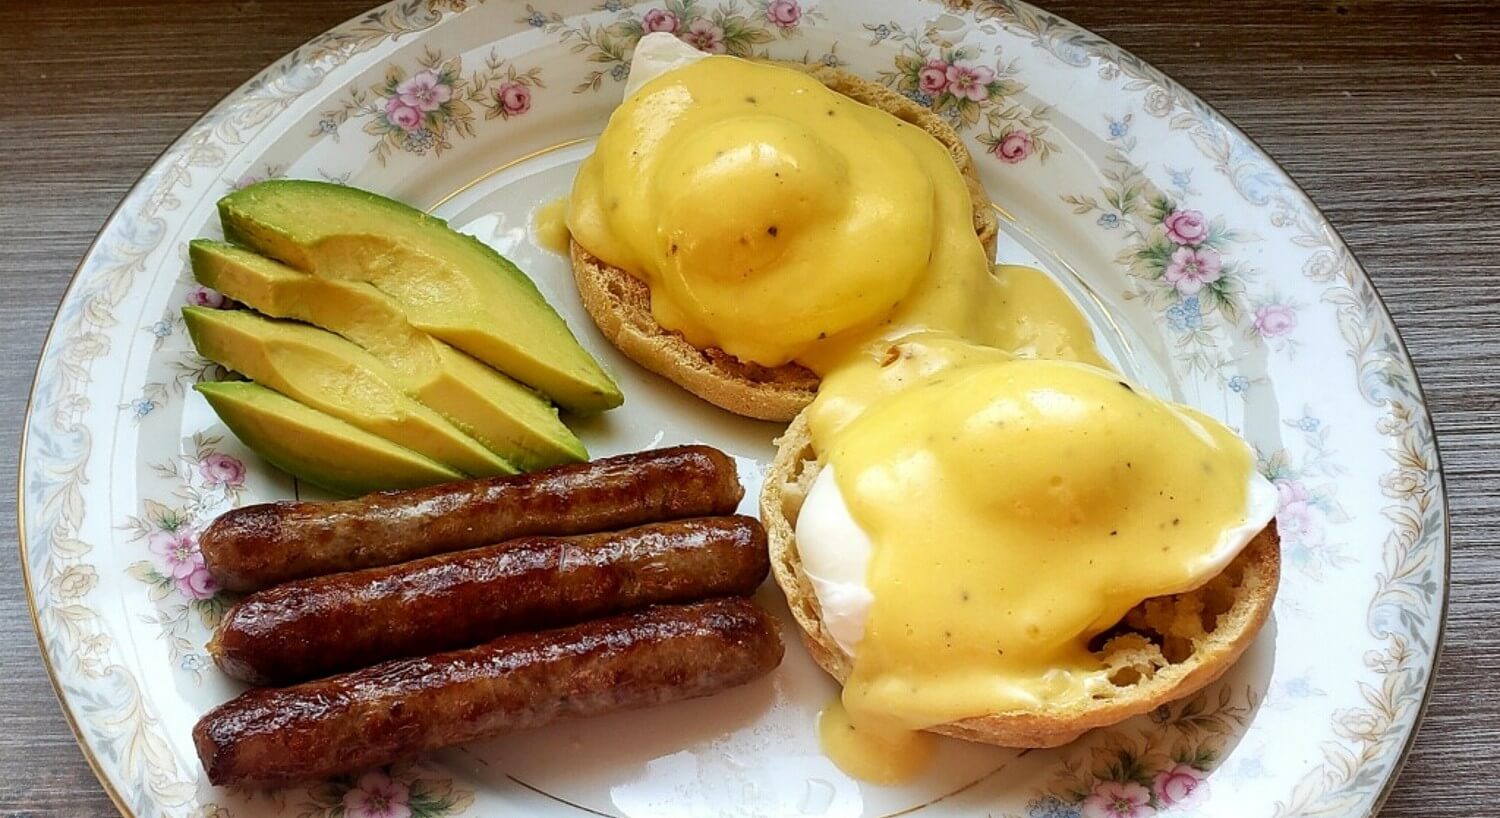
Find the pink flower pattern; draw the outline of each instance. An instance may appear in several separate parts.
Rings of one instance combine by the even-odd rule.
[[[1189,247],[1179,247],[1172,255],[1163,273],[1164,278],[1175,287],[1182,296],[1192,296],[1201,291],[1204,286],[1220,279],[1222,275],[1222,258],[1216,250],[1206,247],[1195,248]]]
[[[147,538],[147,546],[150,551],[160,557],[164,575],[173,582],[179,592],[190,599],[198,600],[211,598],[218,590],[218,585],[206,568],[195,534],[185,526],[172,531],[161,530],[151,533]]]
[[[420,130],[424,120],[423,114],[416,108],[406,105],[399,96],[394,96],[387,99],[385,111],[387,120],[394,126],[408,132]]]
[[[199,600],[210,599],[216,595],[220,587],[218,583],[205,566],[200,565],[189,575],[178,582],[178,587],[181,592],[190,599]]]
[[[403,64],[388,65],[379,82],[365,89],[351,88],[340,103],[321,111],[314,136],[337,138],[341,127],[352,120],[368,118],[363,130],[378,137],[371,151],[382,166],[393,154],[404,153],[416,156],[441,155],[454,148],[456,139],[477,137],[476,120],[480,114],[484,119],[509,118],[529,109],[534,88],[544,87],[540,67],[523,70],[493,52],[472,70],[466,70],[460,57],[443,58],[442,53],[427,48],[410,74]],[[526,87],[518,92],[511,84]]]
[[[245,477],[245,467],[241,461],[229,455],[218,453],[212,453],[202,459],[198,467],[200,475],[206,484],[210,486],[225,486],[238,487],[243,485]]]
[[[516,116],[526,113],[531,108],[531,90],[524,84],[517,81],[506,81],[496,91],[496,98],[503,112],[506,117]]]
[[[409,818],[413,814],[410,804],[410,790],[406,785],[379,771],[373,771],[364,774],[351,789],[344,793],[342,800],[346,818]]]
[[[987,99],[989,95],[988,84],[995,79],[994,69],[966,60],[957,60],[948,66],[945,72],[947,83],[946,89],[950,94],[977,102]]]
[[[1013,131],[997,142],[990,150],[993,154],[1007,164],[1019,164],[1033,154],[1034,141],[1031,135],[1024,131]]]
[[[982,129],[974,135],[988,153],[1006,164],[1018,164],[1034,156],[1045,162],[1058,147],[1048,137],[1050,126],[1047,107],[1030,108],[1016,98],[1027,89],[1018,79],[1017,65],[997,60],[986,65],[978,48],[939,41],[934,42],[894,20],[888,24],[864,26],[875,35],[875,42],[886,40],[901,44],[895,59],[895,71],[880,72],[881,81],[923,107],[930,109],[961,132],[974,128]]]
[[[701,51],[712,54],[726,54],[725,37],[723,29],[709,19],[700,17],[691,22],[687,31],[679,35],[680,39]]]
[[[767,8],[767,17],[772,24],[782,28],[793,28],[799,23],[802,12],[798,0],[771,0]]]
[[[934,59],[928,61],[918,74],[918,84],[922,91],[930,96],[935,96],[945,91],[948,87],[947,72],[950,64],[942,60]]]
[[[1316,543],[1320,541],[1323,531],[1321,522],[1309,491],[1301,481],[1283,478],[1275,480],[1274,484],[1278,491],[1277,527],[1280,534],[1291,543]]]
[[[1297,313],[1294,307],[1284,304],[1266,304],[1256,309],[1253,319],[1253,325],[1256,332],[1264,338],[1275,338],[1284,336],[1291,332],[1297,325]]]
[[[1091,793],[1081,804],[1081,815],[1085,818],[1147,818],[1157,811],[1150,805],[1152,796],[1150,790],[1140,784],[1132,782],[1102,781],[1096,784]]]
[[[1207,796],[1208,788],[1206,776],[1200,771],[1188,764],[1180,763],[1170,769],[1162,771],[1154,777],[1152,789],[1159,805],[1163,807],[1189,807],[1198,804]]]
[[[658,8],[649,10],[644,16],[642,22],[642,28],[645,33],[654,33],[658,32],[677,33],[680,23],[676,14],[666,9]]]
[[[189,575],[201,561],[201,555],[192,533],[183,527],[175,531],[158,531],[148,535],[147,542],[149,550],[163,558],[165,574],[174,579],[182,579]]]
[[[435,111],[452,98],[452,89],[440,80],[437,74],[431,70],[424,70],[408,78],[397,85],[395,98],[403,105],[424,113]]]
[[[1168,239],[1179,245],[1198,245],[1208,238],[1209,232],[1208,224],[1202,212],[1194,210],[1177,210],[1166,216],[1163,223]]]
[[[228,299],[222,294],[212,289],[202,286],[195,286],[186,293],[185,300],[189,305],[219,309],[224,307],[228,303]]]
[[[1224,217],[1188,206],[1183,198],[1192,195],[1190,172],[1164,168],[1172,189],[1164,189],[1131,154],[1139,148],[1140,135],[1131,129],[1131,115],[1107,118],[1109,148],[1104,175],[1107,181],[1095,195],[1062,195],[1078,216],[1088,216],[1107,231],[1127,227],[1117,235],[1122,242],[1116,257],[1132,280],[1130,297],[1140,297],[1161,319],[1163,328],[1173,333],[1179,362],[1191,371],[1221,373],[1221,381],[1234,391],[1243,392],[1250,380],[1235,372],[1224,372],[1236,362],[1222,353],[1226,332],[1245,334],[1262,341],[1289,334],[1296,322],[1295,308],[1279,306],[1257,309],[1280,299],[1265,296],[1252,300],[1249,287],[1257,272],[1236,254],[1239,245],[1254,238],[1247,231],[1230,226]],[[1289,356],[1295,352],[1298,342],[1291,338],[1264,346]]]

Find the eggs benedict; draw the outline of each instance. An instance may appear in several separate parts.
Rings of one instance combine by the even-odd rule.
[[[749,417],[791,421],[762,494],[762,517],[770,536],[774,572],[817,663],[844,685],[841,697],[819,720],[825,752],[853,776],[893,784],[921,770],[935,733],[1012,747],[1050,747],[1194,692],[1221,675],[1248,646],[1268,615],[1280,574],[1274,490],[1256,471],[1252,449],[1223,424],[1188,407],[1154,398],[1123,379],[1102,359],[1078,307],[1040,270],[991,265],[998,227],[962,140],[938,116],[885,88],[833,69],[697,55],[672,38],[650,35],[638,45],[628,93],[576,178],[567,209],[571,259],[585,307],[607,337],[634,360],[720,407]]]
[[[576,176],[567,212],[573,265],[584,305],[606,336],[632,359],[724,409],[762,419],[787,421],[811,401],[821,379],[872,340],[929,328],[1030,356],[1100,362],[1088,325],[1071,301],[1040,270],[991,266],[998,226],[966,147],[941,117],[886,88],[830,68],[702,56],[668,35],[649,35],[637,46],[630,91]]]
[[[861,356],[824,381],[819,396],[784,435],[761,502],[777,578],[818,664],[844,684],[841,707],[825,715],[822,734],[830,756],[857,776],[894,782],[921,765],[924,730],[1011,747],[1048,747],[1192,693],[1221,675],[1247,647],[1267,617],[1279,578],[1275,489],[1255,471],[1253,452],[1235,433],[1199,412],[1149,396],[1104,368],[1074,362],[1025,359],[926,333]]]

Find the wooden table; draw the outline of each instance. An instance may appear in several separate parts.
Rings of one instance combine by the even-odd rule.
[[[1500,470],[1500,332],[1500,28],[1500,5],[1491,0],[1159,0],[1151,5],[1099,0],[1047,0],[1043,4],[1155,63],[1233,118],[1301,183],[1344,235],[1380,288],[1417,361],[1443,447],[1453,518],[1452,600],[1445,653],[1428,715],[1385,816],[1500,816],[1500,540],[1500,502],[1492,491]],[[363,10],[368,0],[250,0],[246,2],[7,2],[0,28],[0,123],[0,271],[5,276],[0,306],[0,451],[13,458],[36,356],[51,314],[81,254],[111,209],[159,151],[222,95],[307,38]],[[111,807],[75,744],[42,669],[22,592],[14,547],[0,554],[0,640],[0,816],[111,815]],[[0,530],[14,532],[13,506],[0,503]]]

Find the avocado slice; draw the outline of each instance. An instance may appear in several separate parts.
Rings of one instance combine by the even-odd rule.
[[[588,453],[575,435],[560,421],[554,408],[539,394],[412,326],[398,303],[374,287],[363,282],[318,278],[227,243],[198,238],[189,243],[192,267],[196,280],[268,316],[302,321],[337,334],[366,350],[392,370],[397,388],[443,415],[459,428],[525,472],[586,459]]]
[[[203,382],[195,386],[229,429],[262,458],[299,479],[341,496],[356,496],[379,490],[413,488],[460,480],[463,474],[430,458],[369,433],[252,382]]]
[[[516,467],[464,433],[434,411],[412,399],[392,385],[397,376],[375,358],[352,343],[326,331],[295,322],[274,320],[245,310],[221,310],[191,306],[182,310],[188,332],[199,354],[284,395],[473,476],[516,474]]]
[[[347,186],[304,180],[268,180],[222,197],[218,206],[225,235],[230,241],[322,278],[368,282],[399,302],[413,325],[551,397],[559,405],[578,413],[596,413],[622,404],[620,389],[578,342],[532,281],[509,261],[478,240],[450,229],[446,222],[388,198]]]

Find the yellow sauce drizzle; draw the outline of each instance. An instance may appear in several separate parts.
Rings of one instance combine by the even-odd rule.
[[[545,249],[564,256],[568,255],[569,233],[566,221],[568,206],[568,199],[564,197],[547,202],[536,209],[533,219],[533,229],[537,242]]]
[[[922,732],[908,730],[876,718],[862,718],[857,725],[841,700],[835,700],[820,712],[817,724],[820,745],[823,751],[840,769],[857,778],[877,784],[894,785],[909,780],[927,768],[936,749],[936,736]]]

